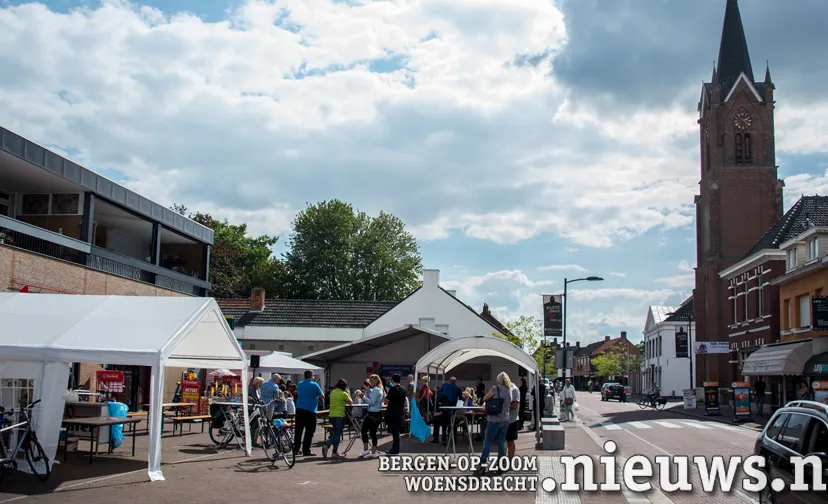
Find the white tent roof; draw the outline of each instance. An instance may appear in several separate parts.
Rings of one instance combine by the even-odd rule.
[[[492,356],[506,359],[525,368],[534,374],[538,375],[538,367],[534,358],[517,346],[505,340],[489,336],[469,336],[471,337],[456,338],[441,344],[420,358],[416,364],[416,373],[431,369],[436,370],[438,374],[444,374],[463,363],[477,357]]]
[[[311,370],[318,373],[324,370],[322,368],[305,362],[280,352],[275,352],[269,355],[261,357],[258,370],[263,372],[276,373],[300,374],[307,370]]]
[[[167,366],[184,367],[243,369],[247,360],[214,299],[183,297],[102,296],[16,293],[0,293],[0,353],[5,359],[66,362],[97,362],[113,364],[154,366],[161,359]]]

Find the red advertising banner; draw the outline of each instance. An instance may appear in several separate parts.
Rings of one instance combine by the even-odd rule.
[[[119,383],[124,383],[124,375],[122,371],[116,370],[97,370],[97,382],[106,382],[110,383],[114,382]]]
[[[181,385],[181,401],[187,403],[198,403],[201,394],[200,381],[186,379],[188,380],[182,380]]]

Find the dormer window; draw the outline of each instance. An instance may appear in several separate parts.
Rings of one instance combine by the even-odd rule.
[[[819,256],[818,238],[814,237],[808,241],[808,261],[818,258]]]
[[[787,250],[787,269],[789,270],[795,268],[798,264],[796,247]]]

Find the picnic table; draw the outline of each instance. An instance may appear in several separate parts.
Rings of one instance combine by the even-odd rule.
[[[63,425],[72,425],[91,428],[91,433],[89,463],[92,464],[93,455],[97,454],[99,446],[98,431],[101,427],[121,425],[130,425],[130,433],[132,437],[132,455],[134,458],[135,452],[135,440],[136,424],[142,420],[135,418],[113,417],[89,417],[85,418],[64,418],[62,421]],[[114,451],[111,439],[108,445],[108,453],[110,454]],[[68,450],[64,450],[64,461],[65,463]]]
[[[162,403],[161,405],[162,413],[164,409],[170,410],[174,410],[174,417],[181,417],[181,409],[189,409],[191,414],[193,408],[197,408],[199,406],[198,403],[185,403],[180,402],[176,403]],[[143,404],[143,407],[147,410],[148,414],[151,407],[151,404]],[[163,433],[165,422],[163,415],[162,416],[162,421],[161,430]],[[149,426],[149,417],[147,420]]]
[[[453,458],[456,462],[457,453],[456,450],[455,433],[457,426],[457,418],[465,418],[466,413],[474,415],[479,412],[484,412],[483,408],[479,406],[443,406],[440,410],[447,410],[452,412],[450,427],[450,443],[447,443],[445,454],[448,456],[449,446],[451,446],[453,454]],[[474,453],[471,428],[469,430],[469,435],[467,436],[469,445],[469,453],[470,457]]]

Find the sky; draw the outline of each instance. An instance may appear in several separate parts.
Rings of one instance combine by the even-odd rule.
[[[157,0],[140,2],[51,0],[40,3],[0,0],[0,124],[160,203],[178,203],[237,222],[247,222],[252,232],[281,235],[281,253],[294,215],[308,204],[337,197],[372,215],[386,211],[401,217],[419,241],[425,267],[441,269],[441,283],[479,311],[485,302],[504,322],[541,312],[541,293],[561,292],[564,278],[603,277],[604,282],[580,282],[569,285],[568,340],[588,342],[626,330],[631,340],[640,340],[649,305],[677,305],[692,292],[695,257],[694,197],[700,175],[697,112],[702,81],[709,80],[718,51],[725,1],[601,0]],[[741,0],[740,5],[755,73],[759,79],[768,61],[776,87],[777,158],[788,208],[801,194],[828,194],[828,51],[828,1]]]

